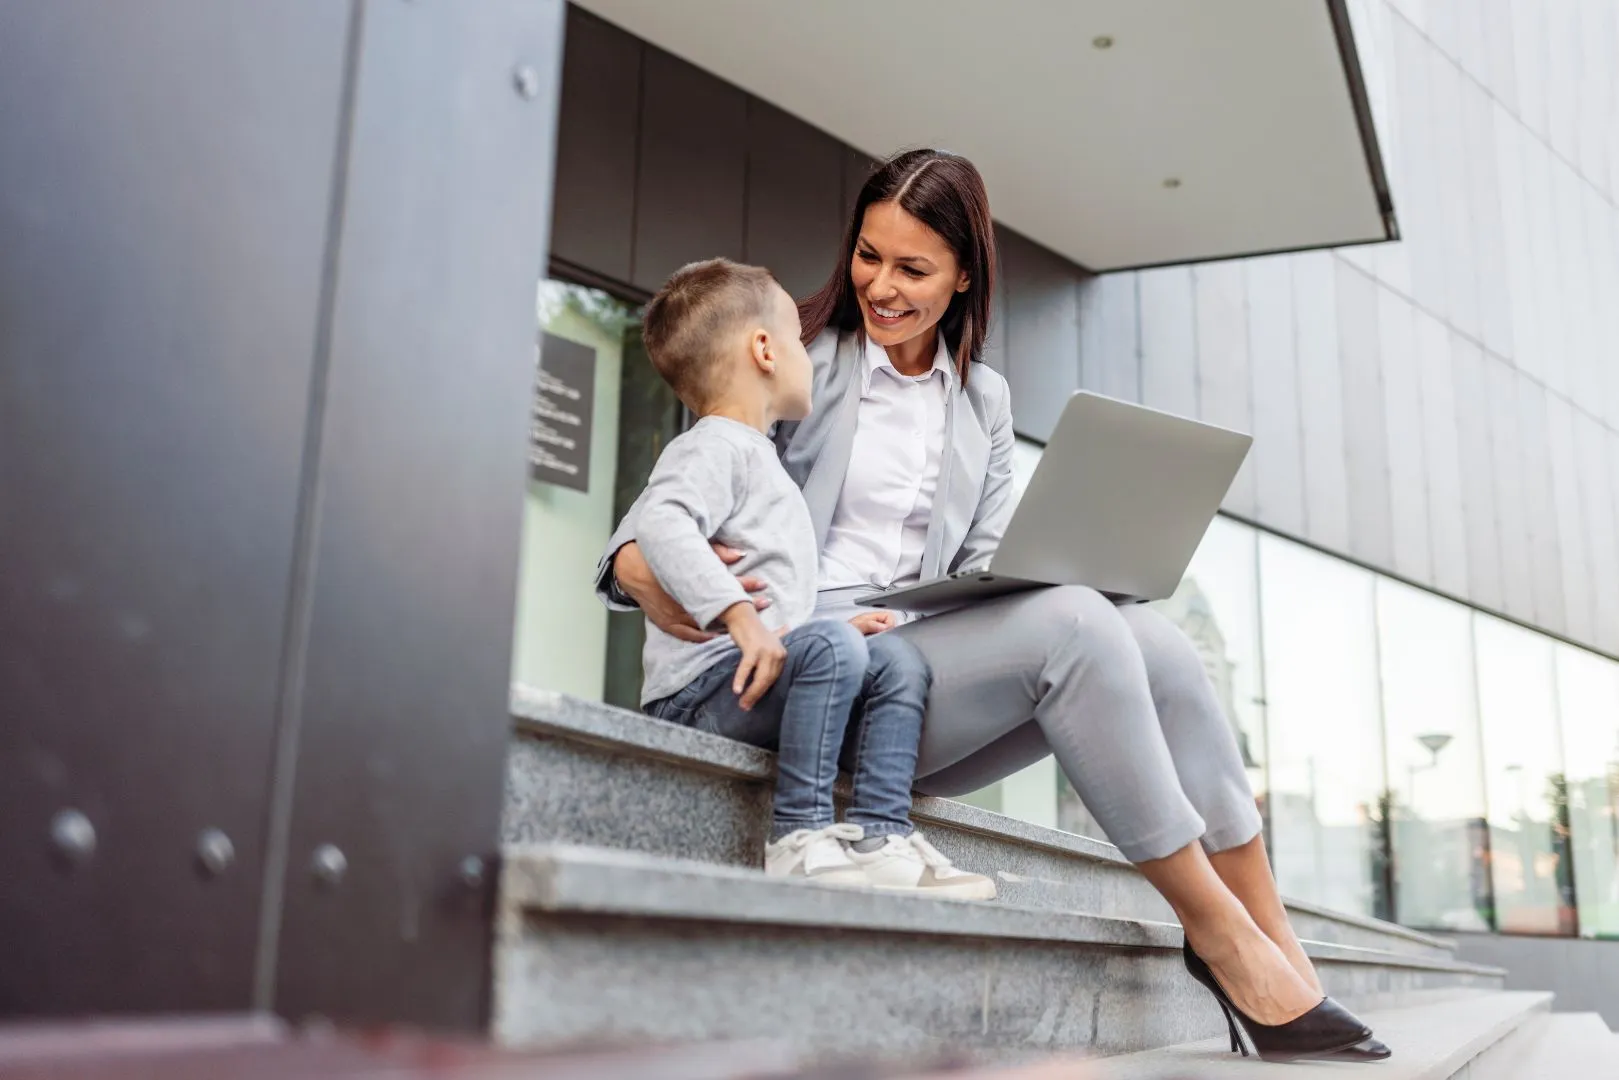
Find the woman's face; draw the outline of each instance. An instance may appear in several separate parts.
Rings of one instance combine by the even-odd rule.
[[[945,314],[954,295],[971,285],[954,252],[938,234],[891,200],[870,205],[865,212],[850,268],[854,291],[858,297],[868,338],[885,347],[896,346],[930,332]]]

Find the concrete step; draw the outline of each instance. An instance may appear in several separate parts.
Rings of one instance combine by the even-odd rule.
[[[1393,1057],[1375,1067],[1376,1080],[1479,1080],[1481,1066],[1496,1063],[1498,1051],[1520,1031],[1547,1020],[1552,995],[1544,993],[1504,992],[1473,996],[1421,1006],[1363,1014],[1363,1018],[1395,1052]],[[1112,1058],[1098,1065],[1098,1080],[1169,1080],[1194,1076],[1200,1080],[1251,1077],[1266,1066],[1231,1052],[1225,1036],[1217,1039]],[[1345,1071],[1362,1067],[1335,1062],[1291,1063],[1285,1074],[1289,1080],[1345,1076]],[[1531,1073],[1489,1073],[1491,1080],[1531,1080]],[[1563,1080],[1582,1080],[1599,1075],[1576,1072],[1560,1074]]]
[[[1211,1037],[1225,1029],[1216,1003],[1181,968],[1179,928],[1162,922],[1017,906],[833,889],[767,877],[758,871],[621,850],[563,845],[509,846],[504,860],[495,959],[495,1035],[503,1044],[520,1046],[558,1041],[786,1039],[804,1054],[877,1056],[965,1049],[998,1059],[1085,1048],[1114,1054]],[[1308,941],[1328,990],[1354,1009],[1418,1004],[1499,989],[1504,972],[1446,959]]]
[[[1619,1080],[1619,1036],[1609,1029],[1597,1013],[1560,1013],[1538,1016],[1473,1062],[1469,1070],[1462,1074],[1465,1080]]]
[[[561,842],[630,850],[733,866],[759,866],[768,823],[775,754],[726,739],[562,694],[516,686],[512,695],[514,738],[509,760],[503,839],[508,843]],[[992,813],[951,800],[918,796],[912,815],[931,840],[961,867],[996,874],[1003,899],[1016,905],[1169,922],[1174,918],[1166,903],[1111,844]],[[1289,908],[1299,935],[1314,940],[1442,959],[1453,958],[1454,946],[1443,939],[1379,921],[1290,900]]]

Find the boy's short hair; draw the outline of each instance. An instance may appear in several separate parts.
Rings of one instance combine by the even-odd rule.
[[[725,388],[716,379],[718,363],[735,343],[731,338],[743,323],[770,318],[776,278],[765,268],[740,264],[721,257],[688,264],[672,274],[646,307],[643,317],[643,341],[655,368],[688,407],[698,410]]]

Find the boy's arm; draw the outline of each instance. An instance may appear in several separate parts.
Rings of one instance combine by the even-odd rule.
[[[728,608],[739,603],[753,604],[743,586],[710,547],[710,540],[734,510],[741,478],[741,462],[736,450],[726,443],[676,439],[660,456],[634,515],[634,537],[646,562],[661,585],[693,618],[700,628],[709,629]]]

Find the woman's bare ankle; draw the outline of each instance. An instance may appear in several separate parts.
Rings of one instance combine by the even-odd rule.
[[[1271,1026],[1288,1022],[1315,1007],[1323,999],[1319,987],[1300,973],[1276,944],[1250,923],[1242,926],[1188,928],[1187,937],[1193,947],[1215,973],[1217,980],[1237,1007],[1253,1020]]]

